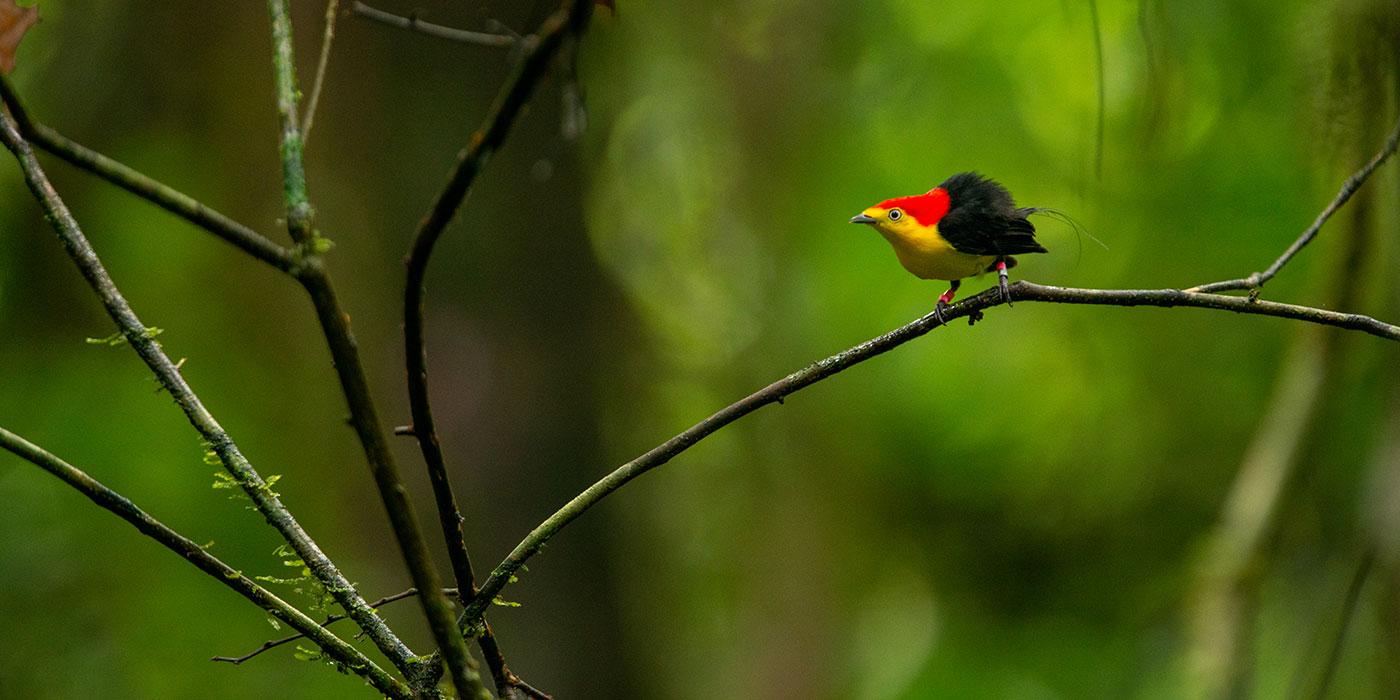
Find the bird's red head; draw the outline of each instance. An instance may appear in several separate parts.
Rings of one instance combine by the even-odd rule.
[[[893,198],[881,202],[874,207],[886,211],[896,208],[902,209],[907,215],[912,216],[921,226],[932,226],[938,223],[950,208],[950,200],[948,192],[939,186],[924,194]]]

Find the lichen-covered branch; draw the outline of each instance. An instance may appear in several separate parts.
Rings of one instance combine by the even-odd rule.
[[[23,139],[9,114],[0,113],[0,140],[17,158],[29,187],[70,256],[132,348],[151,370],[221,462],[247,494],[259,512],[282,536],[304,562],[315,578],[327,589],[384,653],[392,660],[411,660],[412,654],[384,624],[334,564],[304,530],[185,381],[178,368],[166,354],[120,292],[74,218],[47,178],[27,141]]]
[[[442,592],[442,585],[373,403],[357,345],[350,328],[349,317],[340,306],[312,226],[312,213],[302,159],[302,142],[297,119],[298,94],[296,85],[289,8],[284,0],[269,0],[272,28],[278,110],[280,118],[285,202],[289,234],[302,246],[302,262],[297,275],[310,296],[333,359],[333,363],[351,412],[351,422],[361,443],[396,538],[415,587],[423,592],[418,596],[438,648],[442,653],[454,685],[463,696],[481,687],[481,678],[469,670],[472,663],[465,640],[457,631],[450,602]],[[421,665],[417,659],[397,658],[396,665],[417,685],[417,675],[409,668]]]
[[[0,447],[40,467],[80,492],[99,506],[124,519],[142,533],[174,552],[198,568],[300,633],[296,638],[308,637],[328,656],[346,670],[363,677],[385,696],[406,699],[412,697],[408,688],[349,644],[242,573],[207,552],[199,545],[154,518],[123,496],[72,465],[10,431],[0,428]]]

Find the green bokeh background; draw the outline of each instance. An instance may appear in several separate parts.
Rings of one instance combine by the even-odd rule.
[[[1147,288],[1190,286],[1266,266],[1380,144],[1395,115],[1400,14],[1384,0],[1313,3],[1101,0],[1103,144],[1092,5],[1086,1],[972,3],[619,0],[619,13],[599,12],[580,57],[588,129],[567,140],[559,81],[547,83],[439,246],[429,280],[428,338],[435,400],[477,570],[487,570],[538,521],[608,470],[766,382],[927,312],[942,286],[905,275],[882,239],[844,220],[876,200],[923,191],[957,170],[976,169],[1003,181],[1023,204],[1061,208],[1109,247],[1050,221],[1041,226],[1050,255],[1025,258],[1015,275],[1047,284]],[[505,596],[524,605],[491,616],[513,669],[560,698],[1176,698],[1215,694],[1199,663],[1202,591],[1213,580],[1209,544],[1266,414],[1298,398],[1280,376],[1319,357],[1326,375],[1311,418],[1265,444],[1297,443],[1297,458],[1242,580],[1240,693],[1269,698],[1316,684],[1361,552],[1379,546],[1331,684],[1336,697],[1391,697],[1400,685],[1400,579],[1388,553],[1400,458],[1396,346],[1372,337],[1328,335],[1292,322],[1201,311],[1023,304],[934,333],[746,418],[610,498],[560,534]],[[308,303],[298,286],[182,221],[45,155],[44,164],[122,289],[216,415],[311,532],[370,598],[408,587]],[[358,697],[362,684],[279,650],[240,667],[209,663],[278,635],[255,608],[34,467],[0,456],[0,697]],[[47,1],[11,76],[36,118],[280,240],[280,189],[268,22],[262,3]],[[196,435],[130,352],[85,344],[113,331],[6,158],[0,169],[0,423],[77,464],[245,572],[278,574],[275,534],[213,482]],[[416,223],[510,67],[506,52],[445,42],[343,17],[307,158],[318,227],[336,243],[330,260],[386,421],[408,423],[399,332],[403,256]],[[1264,295],[1399,319],[1396,168],[1388,164]],[[464,28],[536,26],[553,2],[379,1],[377,7]],[[310,83],[324,3],[293,1],[301,80]],[[406,601],[383,611],[417,650],[430,646],[416,606]],[[396,448],[425,522],[432,504],[415,446]]]

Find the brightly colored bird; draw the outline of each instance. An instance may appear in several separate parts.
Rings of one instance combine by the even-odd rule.
[[[996,270],[1003,299],[1010,301],[1006,269],[1016,265],[1014,254],[1048,252],[1034,237],[1035,229],[1028,216],[1045,210],[1037,208],[1017,208],[1008,190],[996,182],[973,172],[955,174],[927,193],[884,200],[850,219],[851,223],[871,225],[890,243],[903,267],[917,277],[950,281],[951,287],[939,297],[935,312],[941,322],[943,311],[955,296],[962,279]]]

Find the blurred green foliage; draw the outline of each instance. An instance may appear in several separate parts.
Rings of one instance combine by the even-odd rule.
[[[1099,1],[1104,75],[1102,168],[1095,168],[1099,93],[1090,4],[622,0],[616,16],[600,10],[581,56],[590,127],[576,143],[561,137],[560,86],[547,84],[441,244],[429,282],[429,345],[435,398],[478,572],[491,567],[530,527],[606,471],[769,380],[925,313],[943,287],[907,276],[882,239],[844,220],[878,199],[924,191],[955,171],[974,169],[1003,181],[1024,205],[1059,207],[1108,244],[1106,251],[1050,221],[1041,226],[1050,255],[1027,258],[1014,274],[1040,282],[1109,287],[1187,286],[1261,269],[1314,218],[1344,178],[1376,150],[1396,111],[1397,10],[1382,0],[1327,3]],[[1292,347],[1311,348],[1298,324],[1211,312],[1019,304],[993,310],[979,326],[943,329],[728,427],[571,525],[505,594],[524,606],[491,613],[512,668],[534,684],[566,697],[1167,698],[1206,693],[1192,663],[1194,605],[1207,544]],[[127,295],[216,415],[326,549],[371,598],[408,587],[306,300],[295,284],[157,209],[46,157],[53,178]],[[276,651],[240,667],[208,663],[277,635],[257,610],[27,464],[0,458],[0,697],[347,697],[359,682]],[[51,2],[21,49],[13,78],[36,118],[282,240],[268,21],[260,4]],[[7,161],[0,169],[0,423],[72,461],[247,573],[281,575],[276,538],[243,504],[215,491],[196,436],[126,348],[86,344],[113,331]],[[308,157],[312,200],[386,420],[407,423],[398,321],[403,255],[416,222],[510,66],[503,51],[447,43],[343,17]],[[1242,693],[1275,698],[1316,681],[1360,553],[1378,539],[1373,514],[1396,499],[1397,348],[1360,336],[1337,338],[1316,416],[1298,436],[1300,457],[1244,586]],[[1391,163],[1264,294],[1269,298],[1327,306],[1346,275],[1359,279],[1351,310],[1396,320],[1397,175]],[[1385,555],[1368,582],[1332,683],[1336,698],[1387,696],[1400,686],[1400,581]],[[381,1],[378,7],[464,28],[535,26],[553,3]],[[323,5],[295,2],[300,75],[311,77]],[[429,643],[412,602],[384,610],[418,650]],[[432,505],[411,443],[399,450],[423,517]]]

